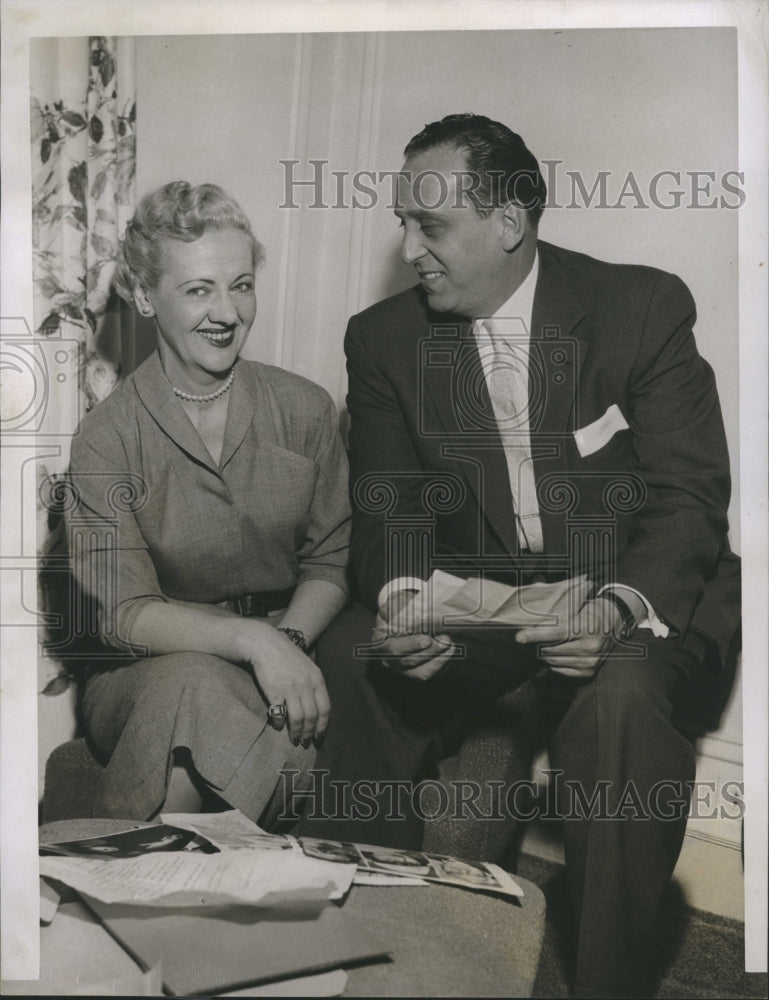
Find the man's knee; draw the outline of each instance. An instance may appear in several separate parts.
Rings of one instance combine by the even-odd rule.
[[[641,650],[633,656],[609,655],[599,669],[592,682],[596,694],[603,705],[615,706],[618,711],[643,713],[650,709],[670,714],[675,690],[683,676],[672,646],[668,652],[658,643],[641,645]]]

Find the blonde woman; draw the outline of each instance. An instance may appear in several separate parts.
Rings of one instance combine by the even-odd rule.
[[[239,357],[256,315],[255,275],[264,255],[240,207],[217,186],[173,182],[145,195],[125,233],[116,278],[117,291],[143,315],[155,318],[158,350],[83,420],[71,448],[71,479],[77,503],[70,517],[71,556],[76,580],[95,603],[101,637],[118,656],[91,664],[81,706],[92,748],[105,765],[94,815],[146,819],[161,811],[196,811],[222,801],[256,820],[264,819],[283,768],[306,769],[314,760],[314,745],[325,732],[330,705],[322,675],[308,653],[320,634],[345,604],[349,520],[347,464],[332,402],[324,390],[298,375]]]

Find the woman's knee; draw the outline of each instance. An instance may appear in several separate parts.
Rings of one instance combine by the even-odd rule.
[[[186,681],[204,680],[222,673],[229,674],[242,669],[235,664],[212,654],[190,651],[185,651],[153,657],[145,662],[145,672],[148,680],[165,681],[169,676]]]
[[[242,699],[254,685],[254,681],[244,669],[235,664],[216,656],[195,652],[181,652],[154,657],[144,662],[131,694],[135,705],[148,705],[161,717],[165,711],[175,713],[182,699],[185,703],[198,702],[208,706],[219,701],[223,690],[237,696],[240,691]]]

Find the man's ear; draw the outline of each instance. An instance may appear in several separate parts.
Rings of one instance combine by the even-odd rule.
[[[510,201],[503,209],[501,218],[502,226],[502,244],[505,252],[512,252],[517,248],[525,236],[527,223],[526,210]]]
[[[149,317],[154,315],[154,308],[148,294],[144,288],[137,283],[134,287],[134,300],[137,310],[142,316]]]

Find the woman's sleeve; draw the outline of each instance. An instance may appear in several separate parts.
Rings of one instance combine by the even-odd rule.
[[[297,583],[313,579],[329,580],[348,592],[347,571],[351,516],[349,496],[349,473],[347,457],[338,429],[336,410],[331,399],[327,396],[321,420],[321,428],[314,460],[318,468],[318,473],[304,540],[298,552],[298,566]]]
[[[135,515],[148,500],[148,485],[141,475],[130,469],[123,441],[117,433],[111,433],[102,425],[92,434],[93,420],[87,423],[73,438],[69,474],[70,494],[67,506],[68,540],[71,566],[82,609],[93,608],[99,637],[102,642],[119,650],[137,652],[130,644],[131,627],[142,605],[150,600],[166,600],[161,591],[156,571]],[[87,621],[83,627],[94,628]]]

